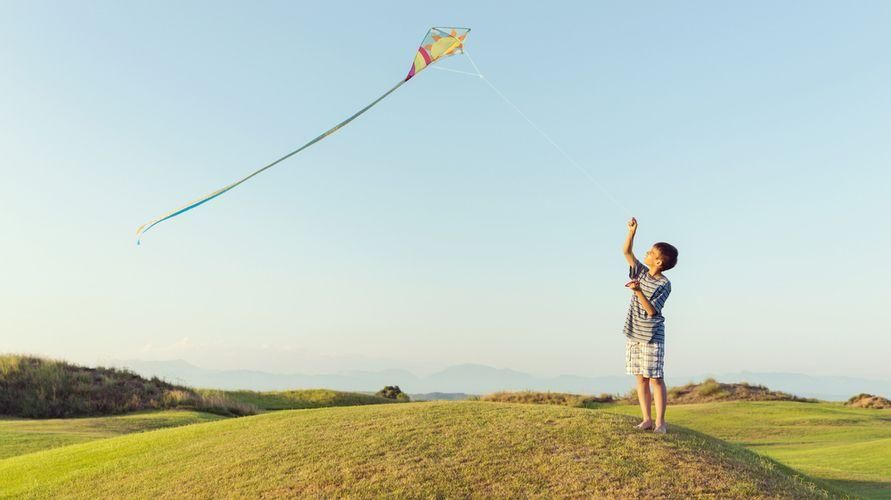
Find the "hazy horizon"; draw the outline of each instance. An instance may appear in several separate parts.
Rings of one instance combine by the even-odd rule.
[[[891,66],[885,64],[891,4],[808,2],[739,4],[511,4],[511,9],[460,1],[431,13],[408,2],[379,5],[197,2],[157,4],[9,2],[0,5],[0,54],[6,67],[0,85],[0,255],[5,266],[0,296],[0,351],[43,355],[91,365],[102,359],[182,359],[210,369],[331,370],[394,367],[431,372],[453,364],[474,363],[538,374],[623,375],[627,266],[619,250],[631,215],[641,222],[635,249],[639,256],[655,241],[670,241],[680,249],[679,265],[668,273],[674,290],[666,305],[666,375],[737,371],[775,371],[891,380],[891,328],[875,320],[890,304],[881,286],[891,275],[881,256],[891,245],[891,122]],[[145,221],[229,183],[298,146],[362,107],[404,77],[422,35],[433,24],[471,27],[467,47],[482,72],[629,210],[620,209],[477,77],[427,70],[342,131],[226,195],[153,230],[136,247],[134,230]],[[443,62],[449,68],[473,71],[461,55]]]
[[[258,357],[240,356],[236,359],[207,358],[204,362],[182,357],[128,358],[98,357],[93,360],[49,356],[40,353],[18,352],[0,352],[0,356],[4,354],[47,357],[87,366],[126,367],[129,362],[166,364],[183,362],[193,367],[210,371],[252,371],[277,375],[310,375],[315,376],[336,375],[352,372],[383,372],[392,370],[405,371],[422,378],[458,367],[479,367],[498,370],[507,370],[537,377],[549,378],[567,376],[599,378],[624,375],[624,373],[608,372],[601,373],[593,372],[581,373],[569,371],[543,371],[525,370],[510,366],[503,366],[472,362],[459,362],[437,365],[395,361],[391,359],[372,359],[361,355],[323,358],[314,364],[275,363],[276,358],[267,348],[258,352]],[[852,378],[884,383],[891,385],[891,379],[881,377],[859,376],[848,374],[833,374],[817,370],[800,371],[767,370],[763,371],[741,369],[676,373],[667,373],[666,377],[673,380],[688,379],[692,382],[706,377],[749,374],[765,375]]]

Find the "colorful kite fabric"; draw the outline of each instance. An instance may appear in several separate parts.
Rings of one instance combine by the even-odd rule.
[[[351,116],[292,152],[268,164],[240,180],[191,202],[176,210],[140,226],[136,232],[138,245],[142,235],[156,225],[201,205],[227,192],[262,172],[285,160],[327,137],[349,123],[395,91],[402,85],[427,67],[446,57],[463,53],[463,43],[470,29],[464,28],[453,28],[433,27],[428,32],[417,51],[415,58],[407,76],[393,87],[375,100]]]
[[[463,53],[463,42],[470,30],[462,28],[431,28],[428,32],[417,52],[414,62],[405,80],[406,81],[428,66],[442,58],[458,54]],[[450,30],[447,32],[443,30]]]

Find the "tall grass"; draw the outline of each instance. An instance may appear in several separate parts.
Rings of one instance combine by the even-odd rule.
[[[848,399],[845,404],[848,406],[863,408],[882,409],[891,408],[891,400],[883,397],[865,393],[861,393]]]
[[[710,378],[700,383],[670,388],[668,397],[670,405],[720,401],[776,401],[817,402],[817,400],[804,398],[778,391],[773,391],[763,386],[744,383],[725,384]],[[632,389],[622,396],[603,393],[598,396],[556,392],[520,391],[515,392],[503,391],[467,399],[480,401],[562,405],[576,407],[598,408],[600,405],[617,402],[638,405],[638,395],[636,389]]]
[[[493,402],[558,405],[583,408],[595,406],[598,404],[616,402],[616,397],[612,395],[604,393],[599,396],[573,394],[569,393],[553,392],[521,391],[516,392],[502,391],[474,398],[474,400]]]
[[[745,382],[737,383],[721,383],[711,377],[698,384],[690,384],[669,388],[669,402],[675,404],[698,403],[716,401],[781,401],[818,402],[814,399],[804,398],[784,392],[771,390],[764,386],[751,384]],[[632,399],[636,401],[636,396]]]
[[[275,391],[261,392],[244,390],[234,391],[223,391],[208,389],[197,390],[201,395],[212,396],[218,396],[230,401],[243,403],[264,410],[304,409],[334,406],[349,406],[373,404],[380,404],[401,403],[406,401],[399,399],[391,399],[375,395],[350,392],[337,391],[326,389],[304,389],[284,391]]]
[[[112,368],[87,368],[61,361],[31,356],[11,355],[0,355],[0,414],[31,418],[58,418],[115,414],[150,409],[187,408],[230,416],[254,414],[257,409],[249,405],[214,396],[201,394],[189,388],[171,384],[155,377],[147,379],[127,370]]]

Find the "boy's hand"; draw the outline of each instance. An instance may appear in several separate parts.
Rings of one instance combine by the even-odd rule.
[[[635,233],[637,229],[637,222],[636,220],[633,216],[628,223],[628,228],[630,233]]]
[[[637,280],[633,280],[629,282],[625,285],[625,286],[636,292],[641,290],[639,281]]]

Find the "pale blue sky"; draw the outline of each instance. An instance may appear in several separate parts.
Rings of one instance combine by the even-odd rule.
[[[891,378],[887,283],[891,196],[890,3],[754,2],[542,3],[453,2],[441,7],[414,2],[364,3],[32,2],[0,3],[0,263],[0,351],[37,353],[87,363],[111,359],[184,359],[205,367],[317,372],[402,366],[424,374],[453,363],[474,362],[544,374],[606,375],[624,373],[622,325],[629,295],[620,247],[631,214],[640,220],[637,251],[660,239],[674,243],[681,252],[667,309],[667,374],[676,375],[739,370],[778,371]],[[154,229],[137,248],[133,232],[141,223],[230,182],[295,148],[369,102],[405,75],[419,41],[431,24],[472,27],[467,45],[482,72],[633,213],[618,208],[478,78],[428,70],[339,133],[215,201]],[[453,69],[472,70],[465,57],[444,62]]]

